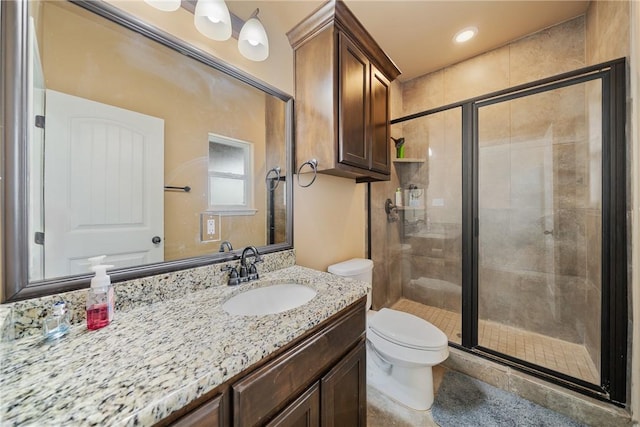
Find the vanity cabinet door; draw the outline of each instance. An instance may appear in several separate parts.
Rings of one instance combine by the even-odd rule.
[[[365,341],[363,340],[321,379],[321,426],[326,427],[340,427],[344,426],[357,427],[366,427],[366,354]]]
[[[356,310],[351,311],[316,332],[305,340],[234,383],[231,388],[231,398],[233,402],[233,426],[238,427],[245,427],[262,425],[274,415],[279,413],[292,399],[296,398],[328,371],[333,372],[333,366],[341,360],[345,350],[362,339],[366,326],[363,306]],[[347,426],[350,424],[342,424],[339,426]]]
[[[267,424],[267,427],[318,427],[320,424],[320,393],[319,384],[317,382],[292,403],[280,413],[277,417]]]
[[[369,103],[369,61],[363,52],[343,33],[339,33],[339,70],[340,76],[338,81],[339,87],[339,125],[338,140],[339,156],[338,161],[345,164],[369,170],[369,157],[370,153],[368,141],[368,130],[370,118]]]
[[[170,425],[173,427],[221,427],[227,425],[224,414],[223,397],[225,395],[220,394],[185,415],[172,424]]]
[[[370,148],[371,170],[389,175],[391,162],[390,155],[390,129],[389,122],[390,84],[387,78],[371,63],[371,69],[370,84],[371,88],[370,97],[371,116],[370,135]]]
[[[386,181],[390,179],[389,97],[390,81],[394,80],[401,72],[342,1],[327,3],[286,34],[294,50],[295,75],[296,157],[298,167],[313,157],[319,162],[317,171],[337,176],[352,178],[357,182]]]

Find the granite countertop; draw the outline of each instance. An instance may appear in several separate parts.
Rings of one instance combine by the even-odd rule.
[[[260,280],[235,287],[219,286],[187,294],[182,297],[154,303],[116,314],[114,321],[103,329],[89,332],[84,325],[74,326],[69,334],[56,342],[45,342],[39,337],[29,337],[0,344],[0,425],[151,425],[206,393],[277,350],[365,295],[368,288],[367,283],[346,279],[298,266],[294,266],[264,274]],[[263,286],[283,280],[307,285],[317,290],[317,295],[306,305],[278,314],[259,316],[233,316],[222,310],[221,304],[235,294],[251,288]]]

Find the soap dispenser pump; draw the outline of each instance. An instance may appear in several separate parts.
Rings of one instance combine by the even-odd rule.
[[[113,320],[113,316],[115,299],[113,286],[110,281],[110,277],[106,274],[106,270],[113,267],[113,265],[98,264],[103,261],[106,256],[105,255],[88,259],[93,264],[91,268],[96,274],[92,279],[90,288],[87,295],[86,308],[87,328],[91,330],[99,329],[108,325]]]

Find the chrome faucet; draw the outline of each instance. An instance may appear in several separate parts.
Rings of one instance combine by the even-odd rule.
[[[263,262],[258,251],[254,246],[248,246],[243,249],[241,257],[240,266],[240,281],[243,282],[254,280],[259,278],[259,275],[257,271],[256,263]],[[254,261],[249,266],[247,263],[247,256],[249,252],[253,252]]]
[[[224,240],[220,245],[219,252],[225,252],[225,247],[229,252],[233,251],[233,249],[232,244],[228,241]]]

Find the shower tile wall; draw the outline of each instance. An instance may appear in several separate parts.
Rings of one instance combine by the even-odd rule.
[[[585,85],[577,85],[481,108],[479,114],[480,161],[479,178],[480,222],[479,318],[504,323],[522,329],[576,343],[585,343],[585,325],[590,318],[599,316],[586,303],[587,252],[596,241],[588,241],[586,237],[587,206],[590,182],[599,183],[600,168],[595,171],[589,169],[590,147],[588,143],[585,108]],[[496,137],[495,118],[501,117],[500,133],[506,132],[507,138]],[[598,193],[593,203],[595,211],[600,211],[600,198]],[[594,268],[599,269],[599,259]]]
[[[566,231],[555,237],[554,263],[559,274],[553,290],[555,297],[549,300],[549,290],[543,278],[546,272],[543,261],[523,281],[518,263],[539,252],[536,248],[520,248],[520,256],[507,268],[484,268],[484,273],[496,287],[490,297],[481,302],[482,311],[503,322],[543,333],[550,333],[538,320],[544,316],[542,312],[514,310],[515,306],[528,307],[558,304],[563,306],[561,326],[551,335],[571,340],[577,333],[589,350],[594,363],[599,367],[600,313],[596,310],[600,305],[600,212],[595,208],[593,195],[600,190],[588,179],[589,173],[596,175],[597,153],[593,153],[598,136],[590,127],[587,135],[577,135],[553,147],[554,174],[558,179],[554,184],[556,211],[553,219]],[[393,89],[394,96],[399,89],[402,95],[395,99],[391,117],[400,117],[622,56],[628,55],[628,2],[592,2],[586,15],[555,26],[460,63],[397,85]],[[458,313],[460,304],[459,235],[442,225],[440,236],[434,234],[421,238],[416,236],[421,227],[427,229],[427,217],[438,214],[432,209],[407,230],[397,223],[387,223],[382,207],[386,197],[392,198],[396,186],[411,183],[427,188],[433,194],[438,186],[448,191],[448,197],[455,198],[460,184],[451,180],[451,170],[460,167],[459,162],[438,168],[428,156],[428,149],[442,143],[444,114],[440,114],[429,123],[406,122],[392,126],[392,137],[406,137],[406,157],[423,157],[424,164],[393,164],[391,183],[372,183],[372,233],[373,245],[372,258],[376,264],[374,275],[374,303],[378,307],[394,303],[400,296],[392,265],[396,261],[403,276],[401,281],[403,297]],[[496,167],[524,160],[499,146],[510,140],[512,121],[517,128],[518,117],[512,117],[509,105],[496,105],[497,113],[485,118],[484,129],[491,129],[492,148]],[[511,248],[500,246],[502,226],[514,217],[504,203],[501,209],[496,209],[490,223],[483,224],[493,240],[487,241],[486,261],[489,267],[504,261]],[[500,207],[501,196],[522,182],[494,179],[492,190],[483,195],[487,204]],[[594,112],[595,94],[588,90],[574,104],[562,105],[569,111],[586,108],[590,123]],[[504,288],[516,284],[520,301],[537,301],[544,303],[522,305],[504,297]],[[459,220],[459,206],[436,219],[446,224],[456,224]],[[577,125],[569,120],[567,125],[558,124],[554,131],[556,135],[570,134]],[[566,165],[584,164],[585,155],[591,157],[589,167],[567,172]],[[425,278],[443,281],[430,283],[431,288],[420,285]],[[418,143],[413,138],[422,132],[430,136]],[[585,303],[596,311],[584,314]],[[384,276],[376,276],[379,267],[384,270]],[[537,114],[536,104],[527,115]],[[419,213],[413,213],[413,219],[420,219]],[[578,321],[571,320],[573,310]],[[565,102],[557,98],[552,102]]]
[[[480,312],[490,319],[540,333],[550,333],[554,336],[574,337],[576,329],[584,328],[585,316],[575,307],[581,321],[563,321],[571,318],[561,301],[563,320],[547,326],[540,321],[550,315],[537,310],[549,310],[549,292],[545,279],[545,266],[542,248],[527,244],[527,233],[531,232],[526,213],[512,210],[518,201],[511,202],[512,193],[527,194],[526,172],[528,152],[511,152],[509,146],[512,136],[527,129],[532,121],[542,123],[551,113],[534,103],[547,103],[548,99],[528,100],[527,117],[513,117],[509,105],[498,104],[492,107],[492,114],[483,116],[482,126],[491,145],[479,153],[487,163],[484,179],[491,183],[480,197],[491,210],[481,226],[487,237],[484,246],[481,274],[493,287],[480,302]],[[403,116],[585,66],[584,40],[585,36],[585,17],[580,17],[471,59],[410,81],[403,84]],[[424,262],[434,241],[411,239],[411,276],[404,279],[404,296],[428,305],[458,312],[460,305],[460,237],[447,236],[439,243],[458,249],[447,253],[448,261]],[[581,271],[582,280],[568,275],[558,280],[558,289],[576,288],[576,281],[580,283],[583,302],[585,297],[586,254],[568,250],[576,247],[578,239],[585,239],[585,224],[575,223],[569,236],[559,236],[556,243],[560,249],[556,255],[565,273]],[[460,200],[460,180],[452,180],[452,169],[460,170],[460,164],[447,157],[445,165],[438,170],[431,162],[426,163],[427,170],[422,178],[430,193],[435,185],[446,189],[451,199]],[[402,131],[407,139],[406,148],[408,158],[412,142],[408,135],[426,133],[430,144],[439,144],[444,139],[435,137],[444,117],[434,117],[431,123],[405,122]],[[555,165],[575,161],[575,147],[559,147],[553,154]],[[456,224],[460,222],[460,205],[456,204],[434,223]],[[584,111],[584,95],[581,101],[552,100],[570,110],[578,108]],[[558,221],[570,221],[573,217],[569,211],[558,211]],[[568,187],[559,197],[569,200],[577,190]],[[533,258],[537,269],[524,276],[520,273],[524,267],[529,268]],[[499,172],[506,167],[514,169],[514,174],[508,180]],[[544,135],[545,127],[528,129],[530,135]],[[520,238],[505,238],[505,224],[511,224],[512,234]],[[444,280],[439,282],[423,286],[426,278]],[[557,289],[557,299],[568,300]],[[404,173],[395,168],[399,177]],[[512,292],[515,285],[519,292]],[[504,265],[509,258],[512,263]]]
[[[385,203],[386,199],[394,200],[395,189],[400,186],[397,175],[392,172],[390,181],[377,182],[371,183],[370,206],[369,206],[371,226],[370,258],[374,261],[372,300],[372,309],[378,309],[390,306],[402,296],[402,283],[403,277],[407,277],[409,273],[405,271],[407,263],[404,259],[400,236],[401,230],[399,216],[390,219],[385,211]],[[397,117],[402,114],[401,87],[397,80],[392,83],[391,90],[391,117]],[[391,136],[396,138],[402,136],[392,127]],[[390,143],[391,159],[395,158],[395,147]]]

